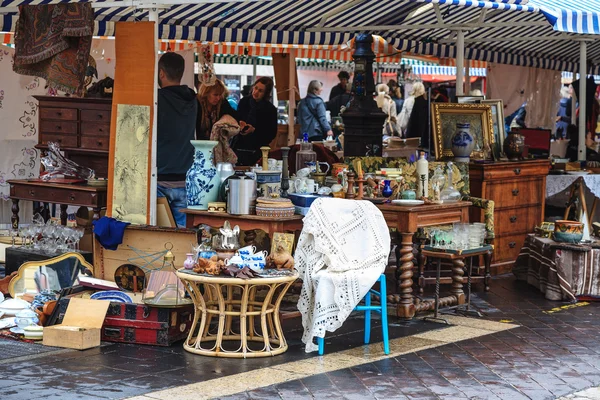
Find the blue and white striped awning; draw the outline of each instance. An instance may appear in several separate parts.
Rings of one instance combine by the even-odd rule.
[[[159,38],[169,40],[187,40],[219,42],[338,45],[346,43],[359,32],[377,33],[400,50],[442,58],[455,58],[456,50],[453,40],[453,30],[463,26],[466,39],[465,50],[467,59],[571,71],[578,70],[579,45],[572,40],[564,40],[562,36],[576,33],[597,33],[599,0],[570,1],[562,0],[370,0],[354,3],[346,0],[248,0],[174,5],[159,12]],[[130,6],[142,0],[110,0],[110,7],[96,9],[96,36],[113,36],[115,22],[148,20],[148,10]],[[600,73],[600,41],[588,43],[588,59],[592,60],[592,71]],[[0,14],[0,31],[13,31],[18,16],[16,12]],[[0,7],[13,7],[23,4],[34,4],[81,0],[1,0]],[[321,27],[321,18],[329,13],[329,17]],[[123,7],[111,7],[121,2]],[[444,20],[440,26],[439,16]]]

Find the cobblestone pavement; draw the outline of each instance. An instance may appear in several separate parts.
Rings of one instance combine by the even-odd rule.
[[[390,358],[381,354],[379,342],[370,347],[362,347],[362,320],[356,317],[346,322],[340,333],[328,336],[325,358],[303,352],[299,319],[285,321],[284,326],[290,347],[287,353],[273,358],[253,359],[218,359],[193,355],[184,351],[180,343],[167,348],[108,343],[97,349],[42,354],[24,359],[4,360],[0,368],[0,400],[43,398],[72,399],[134,397],[146,400],[164,399],[177,400],[202,398],[220,391],[216,397],[235,399],[436,399],[515,399],[598,398],[598,389],[571,394],[600,385],[600,304],[581,302],[575,305],[548,301],[534,288],[507,276],[494,279],[490,293],[478,293],[474,304],[488,315],[482,320],[469,317],[465,326],[451,326],[418,320],[400,321],[390,315],[390,330],[394,345]],[[487,330],[485,320],[511,322],[521,326],[492,332]],[[380,342],[379,324],[374,323],[372,341]]]

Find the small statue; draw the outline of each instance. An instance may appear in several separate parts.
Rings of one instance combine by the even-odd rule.
[[[268,268],[287,269],[293,269],[294,265],[294,259],[292,255],[286,251],[286,250],[282,245],[278,245],[275,252],[269,255],[266,260],[267,266]]]
[[[223,260],[219,260],[217,256],[215,255],[210,258],[211,259],[199,258],[193,270],[194,272],[199,273],[206,273],[212,275],[220,275],[221,269],[226,267]]]

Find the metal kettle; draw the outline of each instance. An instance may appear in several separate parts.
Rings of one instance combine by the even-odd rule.
[[[235,215],[242,215],[253,214],[256,206],[257,188],[256,181],[247,176],[243,173],[236,173],[237,174],[228,177],[224,183],[227,196],[227,213]]]

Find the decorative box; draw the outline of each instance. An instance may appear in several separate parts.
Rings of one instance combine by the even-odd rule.
[[[226,212],[226,203],[224,202],[209,202],[208,205],[208,212]]]

